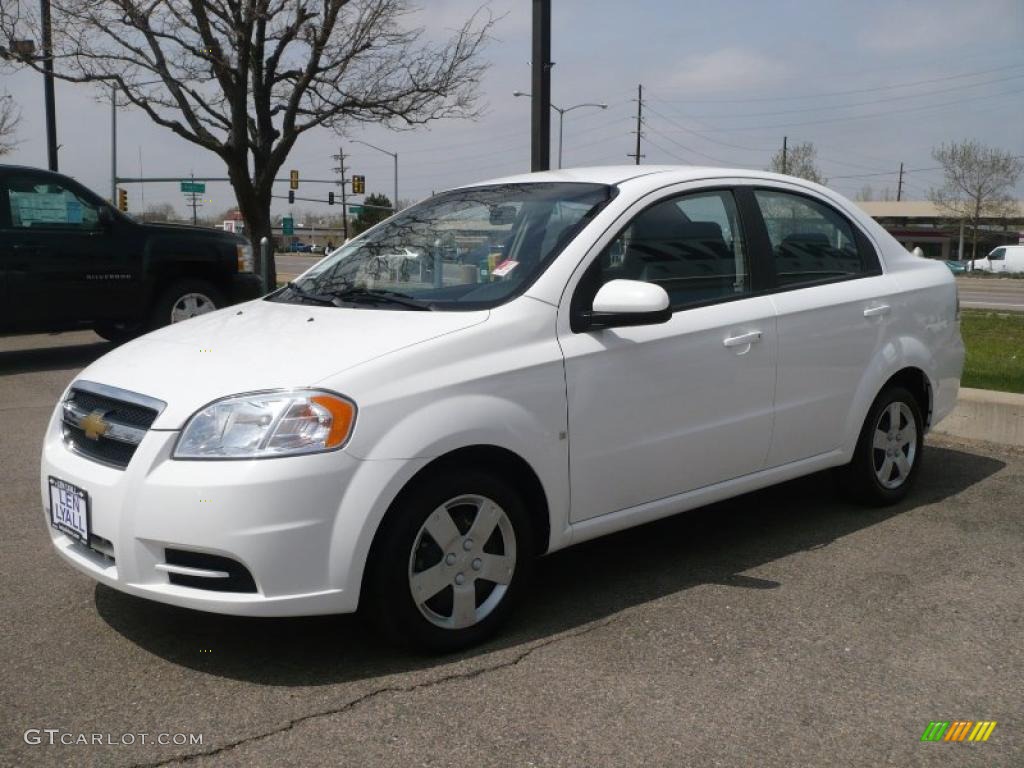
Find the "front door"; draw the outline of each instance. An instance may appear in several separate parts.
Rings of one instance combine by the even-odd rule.
[[[101,222],[99,210],[103,204],[51,176],[24,171],[9,174],[4,182],[7,209],[2,232],[10,309],[15,327],[22,331],[63,329],[91,324],[94,320],[124,316],[133,289],[137,289],[139,260],[125,247],[118,248],[110,226]]]
[[[589,307],[600,284],[616,278],[643,280],[661,285],[669,293],[673,314],[668,322],[655,325],[576,332],[562,322],[560,340],[565,360],[570,448],[571,521],[576,522],[661,499],[757,471],[764,465],[771,438],[777,336],[773,304],[768,296],[753,296],[747,248],[732,191],[718,190],[665,197],[637,214],[588,267],[573,295],[570,314]]]

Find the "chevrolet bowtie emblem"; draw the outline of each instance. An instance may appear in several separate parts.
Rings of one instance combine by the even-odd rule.
[[[86,437],[92,440],[97,440],[107,432],[109,428],[109,424],[103,419],[103,412],[98,410],[92,412],[81,420],[80,425],[84,432]]]

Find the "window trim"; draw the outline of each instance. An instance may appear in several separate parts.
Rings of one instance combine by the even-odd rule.
[[[673,316],[680,312],[752,298],[765,293],[759,286],[760,279],[757,275],[760,271],[755,263],[755,256],[750,244],[751,231],[738,193],[741,187],[731,184],[719,184],[681,191],[677,190],[652,200],[634,213],[619,227],[603,246],[595,251],[592,260],[583,270],[574,287],[569,304],[570,330],[574,333],[585,333],[591,330],[585,314],[590,308],[581,308],[580,303],[585,300],[584,291],[589,292],[589,285],[585,288],[589,272],[595,268],[605,250],[622,235],[625,230],[639,217],[653,207],[675,199],[725,191],[732,196],[736,213],[738,230],[742,235],[748,271],[749,291],[743,294],[724,296],[674,307],[670,304],[669,308]]]
[[[761,253],[758,263],[767,278],[764,293],[772,294],[880,276],[884,273],[878,253],[870,239],[852,219],[829,201],[809,193],[788,188],[755,183],[742,186],[749,196],[751,227],[757,230],[756,236]],[[765,220],[756,196],[757,191],[773,192],[806,199],[830,210],[849,226],[855,240],[863,271],[858,274],[824,278],[786,285],[779,285],[774,255],[774,250]]]

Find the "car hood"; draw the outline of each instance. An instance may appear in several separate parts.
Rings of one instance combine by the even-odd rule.
[[[117,348],[87,367],[77,378],[109,385],[160,399],[168,404],[152,426],[156,429],[179,429],[197,409],[216,399],[235,394],[259,390],[312,386],[331,376],[392,352],[476,325],[487,319],[489,312],[432,312],[311,306],[256,300],[168,326]]]

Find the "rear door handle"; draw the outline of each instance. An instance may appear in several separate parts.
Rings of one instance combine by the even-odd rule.
[[[753,331],[732,337],[728,337],[723,341],[723,345],[728,348],[735,347],[748,346],[761,340],[762,334],[760,331]]]
[[[890,305],[878,305],[865,309],[862,314],[866,317],[881,316],[888,314],[890,311]]]

